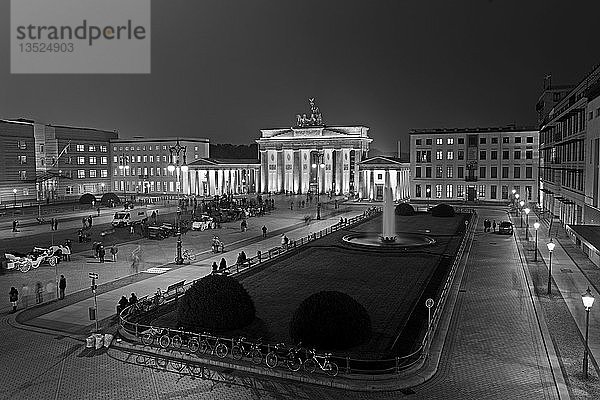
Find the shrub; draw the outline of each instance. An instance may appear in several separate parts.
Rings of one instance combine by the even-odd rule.
[[[408,203],[399,203],[395,208],[395,213],[396,215],[405,216],[410,216],[414,215],[415,212],[413,207]]]
[[[193,284],[178,302],[177,313],[178,325],[193,331],[210,330],[227,330],[241,328],[251,323],[255,317],[255,309],[253,301],[244,287],[235,279],[229,276],[213,274],[204,277]]]
[[[431,211],[432,216],[437,217],[452,217],[455,215],[454,208],[451,206],[447,204],[442,203],[432,208]]]
[[[112,193],[106,193],[102,196],[101,201],[102,204],[106,206],[110,205],[112,200],[112,203],[116,205],[120,203],[120,199],[116,194],[111,192]]]
[[[81,204],[93,204],[91,203],[96,201],[96,200],[95,196],[89,193],[85,193],[80,197],[79,202]]]
[[[335,291],[323,291],[311,295],[302,302],[294,313],[290,325],[290,336],[296,342],[301,341],[305,344],[324,349],[346,349],[362,343],[369,339],[371,335],[371,321],[369,315],[363,306],[347,294]]]

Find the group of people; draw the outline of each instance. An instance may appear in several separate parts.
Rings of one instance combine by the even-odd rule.
[[[116,308],[117,314],[118,316],[123,309],[134,304],[139,300],[135,294],[136,293],[131,293],[131,295],[129,299],[127,299],[127,297],[123,295],[119,301]]]
[[[213,262],[212,267],[212,272],[213,274],[218,273],[227,273],[227,262],[224,257],[222,257],[218,266],[216,261]]]
[[[287,250],[289,243],[289,238],[284,234],[282,234],[281,237],[281,247],[286,250]]]
[[[93,217],[91,214],[90,216],[82,218],[82,229],[86,230],[87,229],[91,228],[93,224]]]
[[[56,231],[58,228],[58,218],[54,218],[54,216],[51,220],[51,230],[52,230]]]
[[[485,219],[484,222],[484,232],[490,232],[490,228],[491,230],[493,227],[493,232],[496,232],[496,229],[497,225],[495,220],[494,219],[491,223],[489,219]]]
[[[94,242],[92,246],[93,254],[94,258],[98,258],[100,263],[105,263],[106,249],[102,242]],[[117,261],[118,246],[114,243],[109,250],[113,262]]]

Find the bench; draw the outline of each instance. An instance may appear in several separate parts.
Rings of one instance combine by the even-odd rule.
[[[185,280],[178,282],[171,285],[167,287],[166,293],[168,297],[174,297],[177,299],[178,296],[180,291],[183,292],[183,287],[185,283]],[[174,295],[170,294],[174,291]]]

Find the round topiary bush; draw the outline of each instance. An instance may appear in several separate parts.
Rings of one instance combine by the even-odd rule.
[[[116,194],[111,192],[112,193],[106,193],[102,196],[101,201],[102,204],[107,206],[112,204],[116,205],[120,203],[120,199]]]
[[[96,200],[95,196],[89,193],[85,193],[80,197],[79,202],[81,204],[93,204],[91,203],[96,201]]]
[[[455,214],[454,208],[451,206],[447,204],[442,203],[432,208],[431,211],[432,216],[437,217],[453,217]]]
[[[235,279],[229,276],[217,274],[213,274],[204,277],[193,284],[178,302],[177,311],[178,325],[193,331],[210,330],[227,330],[241,328],[251,323],[255,317],[255,309],[253,301],[244,287]]]
[[[414,215],[415,211],[413,207],[408,203],[399,203],[395,208],[395,213],[396,215],[405,216],[409,216]]]
[[[290,325],[290,336],[295,343],[301,341],[305,344],[324,349],[346,349],[361,344],[371,337],[371,321],[368,313],[363,306],[347,294],[335,291],[323,291],[314,294],[305,299],[299,306],[293,315]]]

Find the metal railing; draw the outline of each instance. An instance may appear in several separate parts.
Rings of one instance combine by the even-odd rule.
[[[476,212],[473,208],[461,210],[471,214],[467,226],[447,277],[436,301],[437,305],[427,329],[424,333],[419,345],[415,350],[408,354],[387,359],[364,359],[354,358],[347,354],[333,354],[331,358],[339,367],[340,371],[349,374],[368,374],[372,375],[385,374],[397,374],[412,367],[428,356],[431,339],[437,327],[455,276],[463,256],[466,247],[474,231]],[[137,304],[126,307],[119,315],[119,323],[123,331],[139,340],[145,333],[158,331],[170,336],[179,335],[185,338],[195,334],[199,338],[210,334],[204,333],[190,332],[139,323],[130,319],[143,316],[139,311],[151,311],[158,308],[153,296],[144,296],[138,300]],[[294,241],[286,249],[276,248],[268,250],[269,258],[262,258],[262,260],[269,260],[314,240],[341,229],[381,214],[381,208],[372,207],[369,212],[352,218],[343,224],[339,223],[308,236]],[[196,280],[177,289],[176,293],[162,292],[166,303],[176,301]],[[241,272],[261,263],[260,255],[247,260],[248,265],[234,265],[227,270],[235,268],[236,273]],[[266,350],[263,356],[276,347],[276,343],[263,343],[261,348]],[[223,342],[233,344],[236,339],[220,337]]]

